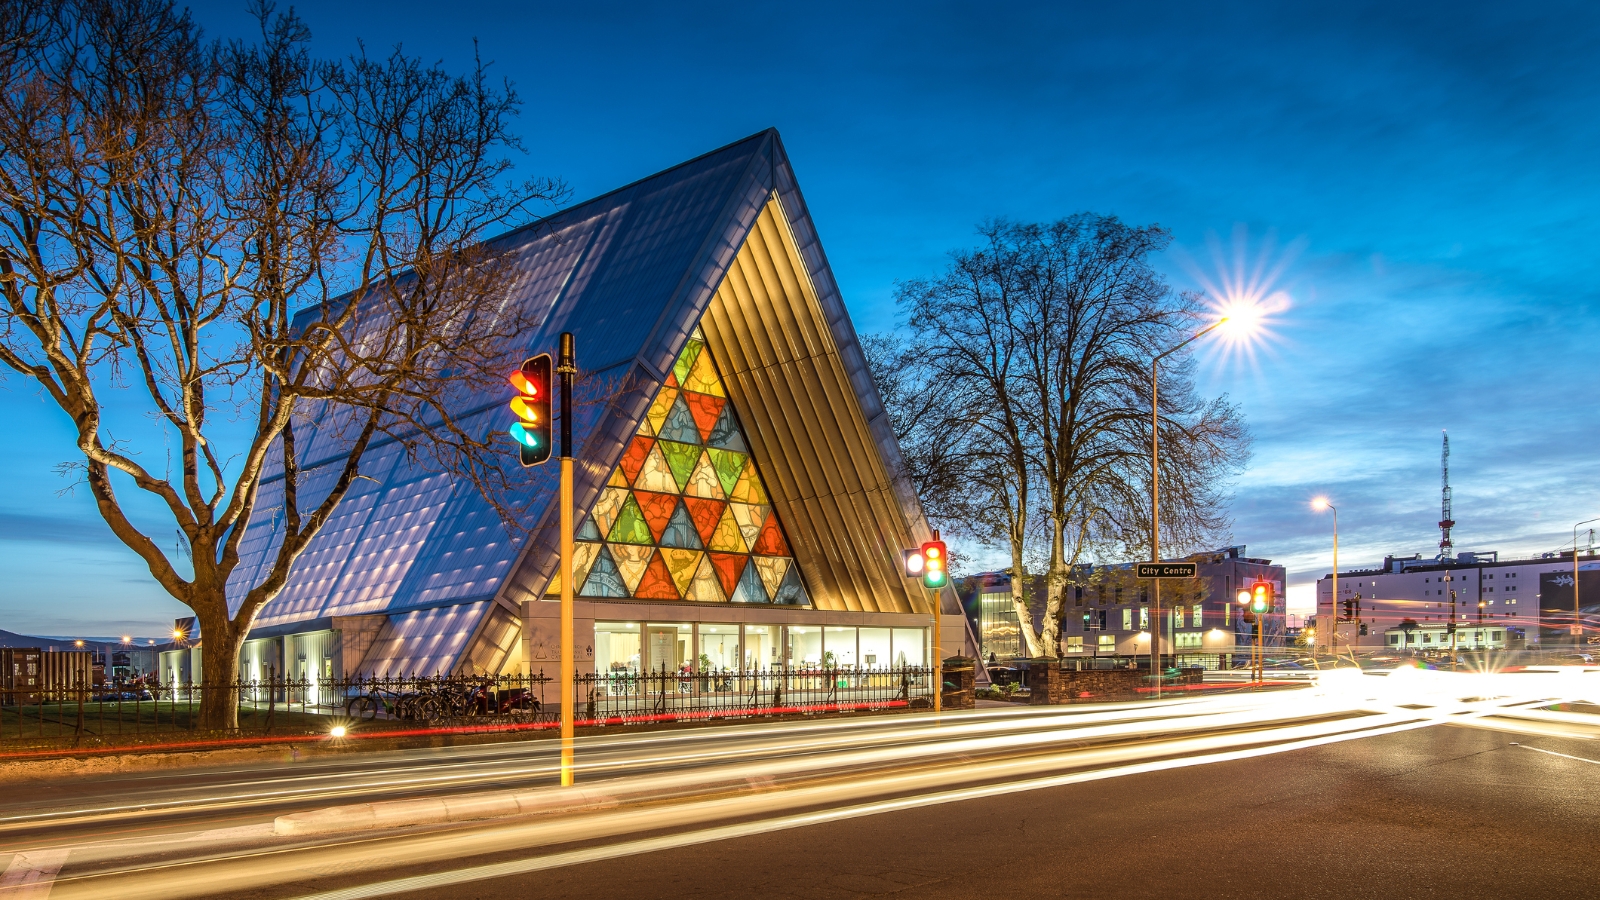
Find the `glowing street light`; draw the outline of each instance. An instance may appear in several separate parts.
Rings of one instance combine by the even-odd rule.
[[[1151,493],[1152,515],[1152,564],[1159,564],[1161,560],[1159,545],[1159,396],[1158,373],[1159,361],[1175,353],[1206,334],[1223,326],[1230,326],[1227,333],[1236,339],[1244,338],[1251,329],[1253,320],[1245,309],[1241,309],[1237,318],[1232,313],[1223,316],[1180,343],[1153,357],[1150,365],[1152,388],[1152,474]],[[1160,650],[1162,621],[1160,599],[1160,580],[1155,578],[1152,591],[1151,620],[1152,639],[1150,643],[1151,673],[1155,683],[1155,696],[1159,700],[1161,688]]]

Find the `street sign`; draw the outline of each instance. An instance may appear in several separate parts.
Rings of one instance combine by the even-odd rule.
[[[1136,564],[1136,577],[1141,578],[1194,578],[1197,573],[1197,563],[1168,563]]]

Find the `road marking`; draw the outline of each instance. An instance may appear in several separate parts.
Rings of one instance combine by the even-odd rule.
[[[1588,763],[1596,765],[1600,765],[1600,760],[1590,759],[1534,747],[1523,744],[1517,746],[1520,746],[1526,749],[1551,755]]]
[[[54,848],[23,852],[16,855],[0,878],[0,898],[7,900],[45,900],[49,895],[56,877],[71,852],[71,848]]]

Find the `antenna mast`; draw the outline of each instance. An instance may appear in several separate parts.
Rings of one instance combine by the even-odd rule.
[[[1442,497],[1441,520],[1438,524],[1441,530],[1440,553],[1440,560],[1448,560],[1453,558],[1453,546],[1450,534],[1451,529],[1455,524],[1452,512],[1452,495],[1449,479],[1449,460],[1450,450],[1447,430],[1443,436],[1443,445],[1441,461],[1442,479]]]

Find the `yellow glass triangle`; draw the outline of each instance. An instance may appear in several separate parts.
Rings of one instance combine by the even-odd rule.
[[[709,352],[700,352],[686,379],[680,379],[685,390],[721,397],[727,396],[717,374]]]
[[[676,388],[663,387],[658,394],[648,411],[638,433],[656,436],[664,423],[673,403],[676,399],[679,392]]]
[[[711,536],[708,542],[708,549],[718,551],[736,553],[748,553],[749,549],[744,539],[738,522],[735,518],[731,509],[724,509],[723,514]]]
[[[687,596],[699,563],[704,555],[702,551],[689,549],[661,548],[660,552],[677,589],[681,595]]]
[[[769,502],[756,471],[753,459],[747,458],[743,469],[733,489],[729,494],[729,499],[743,503],[760,504],[765,504]]]
[[[779,587],[791,564],[791,560],[783,557],[769,557],[755,556],[751,558],[756,565],[764,586],[769,597],[775,599]]]
[[[619,487],[624,488],[628,487],[626,480],[619,466],[612,474],[607,483],[607,487]]]

